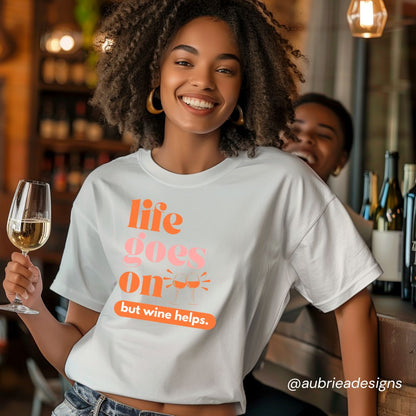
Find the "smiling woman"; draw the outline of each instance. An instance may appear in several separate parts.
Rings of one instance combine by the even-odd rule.
[[[194,154],[211,152],[210,160],[216,164],[225,158],[219,151],[220,130],[237,105],[240,93],[242,78],[238,45],[228,24],[223,21],[209,17],[201,17],[195,19],[179,30],[161,59],[160,96],[165,115],[164,144],[153,151],[153,158],[159,165],[166,166],[168,170],[172,170],[172,166],[185,150]],[[192,165],[181,167],[181,174],[194,173],[211,167],[205,161],[199,162],[200,158],[196,157],[191,159]],[[192,44],[186,44],[190,39]]]
[[[120,24],[110,18],[103,28],[104,40],[110,38],[117,43],[112,53],[108,52],[101,57],[99,67],[104,69],[93,102],[101,108],[110,122],[133,133],[141,147],[148,149],[161,145],[164,132],[164,114],[155,117],[144,111],[142,105],[152,90],[156,89],[154,95],[156,101],[160,99],[160,89],[161,65],[170,45],[169,54],[182,52],[188,58],[197,59],[196,46],[193,42],[170,44],[174,35],[190,20],[204,16],[211,16],[221,28],[226,21],[227,41],[232,50],[226,44],[217,54],[222,64],[227,63],[224,68],[216,68],[217,79],[220,74],[235,79],[241,77],[241,90],[238,94],[238,107],[236,113],[242,112],[245,125],[237,125],[228,120],[221,128],[219,145],[222,153],[227,156],[235,156],[239,150],[247,151],[253,157],[256,145],[280,145],[279,132],[292,136],[286,120],[293,115],[291,99],[296,96],[296,80],[302,77],[292,59],[301,55],[290,43],[282,42],[281,34],[275,30],[285,31],[260,1],[241,1],[231,2],[215,0],[189,9],[188,13],[179,13],[175,20],[168,18],[160,22],[160,16],[169,14],[172,6],[169,2],[159,2],[142,11],[146,14],[147,23],[142,27],[134,20]],[[217,33],[205,33],[201,31],[198,35],[199,42],[212,41],[210,45],[218,48],[221,44]],[[132,44],[124,28],[136,32],[136,38]],[[194,68],[184,59],[176,64],[199,71],[200,67]],[[129,92],[129,96],[116,96],[119,87]],[[269,93],[270,85],[280,85],[274,95]],[[232,70],[239,66],[237,74],[233,75]],[[263,123],[263,117],[268,119],[268,123]],[[180,1],[176,8],[182,9]],[[174,47],[181,47],[173,52]],[[265,60],[269,65],[262,65]],[[142,65],[133,64],[140,61]]]
[[[295,287],[322,311],[336,310],[343,346],[346,352],[345,375],[366,378],[375,376],[377,356],[375,349],[376,334],[371,301],[365,289],[381,272],[350,222],[340,202],[302,161],[279,150],[283,137],[293,137],[289,124],[294,118],[295,79],[301,77],[292,59],[299,54],[282,35],[282,28],[260,0],[124,0],[101,28],[113,42],[100,58],[98,86],[93,100],[111,123],[134,134],[139,150],[101,166],[87,177],[73,205],[70,227],[60,268],[51,289],[70,300],[65,324],[56,321],[43,304],[41,275],[28,258],[14,252],[7,267],[4,288],[10,300],[18,292],[26,304],[40,311],[36,319],[22,317],[46,358],[75,384],[52,415],[118,415],[233,416],[244,413],[246,404],[243,379],[259,359],[288,301],[290,288]],[[374,391],[351,392],[351,415],[365,409],[373,416],[375,407]],[[344,240],[336,241],[341,223]],[[159,111],[152,111],[157,98]],[[349,340],[354,339],[354,356]],[[236,123],[232,113],[240,114]]]

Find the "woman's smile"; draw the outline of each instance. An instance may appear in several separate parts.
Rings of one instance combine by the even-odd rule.
[[[188,95],[184,95],[179,97],[183,103],[184,103],[191,108],[197,110],[210,110],[214,108],[217,104],[211,100],[210,99],[193,97]]]

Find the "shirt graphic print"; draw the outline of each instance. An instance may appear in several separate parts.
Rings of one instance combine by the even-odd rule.
[[[137,319],[209,330],[215,326],[216,322],[214,315],[203,312],[178,308],[174,305],[183,304],[198,305],[198,297],[209,290],[211,282],[204,270],[206,249],[199,247],[186,247],[180,243],[167,247],[162,241],[149,239],[146,230],[163,234],[180,235],[183,218],[179,213],[169,213],[167,204],[163,202],[154,202],[149,199],[137,199],[132,201],[128,227],[140,230],[138,236],[130,238],[125,242],[125,250],[126,254],[123,259],[124,263],[130,266],[129,270],[124,272],[119,278],[118,283],[122,293],[135,293],[152,298],[162,298],[166,306],[157,305],[135,301],[119,300],[114,306],[115,313],[121,317]],[[148,261],[154,263],[168,263],[169,267],[161,270],[158,276],[149,274],[141,275],[138,270],[143,261]]]

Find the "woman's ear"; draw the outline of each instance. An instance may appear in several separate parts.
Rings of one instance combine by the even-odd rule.
[[[335,177],[338,176],[347,162],[348,160],[348,155],[346,151],[343,151],[336,167],[334,171],[330,173]]]

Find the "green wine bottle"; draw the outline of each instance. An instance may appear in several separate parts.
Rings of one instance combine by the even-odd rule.
[[[412,296],[412,289],[413,291],[413,299],[415,299],[415,285],[414,278],[416,255],[416,209],[415,205],[416,191],[416,164],[404,164],[404,171],[403,189],[404,200],[403,233],[402,266],[402,279],[401,296],[403,300],[410,300]]]
[[[385,154],[385,165],[384,178],[379,198],[378,205],[374,214],[374,223],[372,237],[372,250],[374,256],[382,268],[384,273],[378,280],[373,283],[373,293],[395,295],[400,295],[401,291],[401,251],[403,219],[403,199],[398,178],[398,161],[399,157],[398,152],[393,152],[387,151]]]

